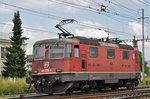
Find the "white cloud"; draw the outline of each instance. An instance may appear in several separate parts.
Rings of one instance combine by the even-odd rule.
[[[87,21],[83,21],[81,22],[92,26],[98,27],[101,27],[102,25],[101,24],[97,22],[93,22],[89,20]]]
[[[128,23],[129,27],[132,29],[134,36],[135,34],[137,38],[138,37],[140,40],[142,37],[142,25],[138,23],[134,22],[130,22]],[[150,42],[145,42],[145,58],[146,60],[150,60],[150,56],[149,58],[150,54],[149,52],[150,48]],[[138,42],[138,47],[141,52],[142,52],[142,42]],[[144,30],[145,34],[145,38],[146,37],[148,33],[146,31],[146,26],[145,28],[145,32]]]
[[[4,5],[0,5],[0,13],[7,14],[13,13],[15,10],[14,8]]]
[[[150,48],[150,42],[145,42],[145,60],[150,60],[150,52],[149,54]],[[142,52],[142,42],[138,42],[138,47],[141,52]]]
[[[75,35],[80,36],[82,36],[92,38],[98,38],[107,37],[108,36],[106,32],[105,31],[93,29],[86,28],[81,30],[77,29],[75,31]]]
[[[88,3],[88,0],[87,1],[85,0],[73,0],[73,2],[82,6],[89,6],[91,4],[89,3],[91,1],[89,0],[90,1]]]
[[[50,2],[47,0],[16,0],[16,3],[20,5],[19,6],[32,7],[47,7],[49,5],[47,4],[52,4],[52,2]]]
[[[3,26],[1,31],[5,33],[12,33],[13,23],[14,22],[5,22]]]
[[[49,39],[53,37],[52,33],[48,32],[37,31],[36,29],[36,31],[27,29],[24,28],[23,31],[23,36],[28,37],[26,38],[30,38],[27,40],[28,45],[27,46],[27,54],[31,54],[32,52],[33,45],[36,41],[40,40]],[[41,28],[40,28],[38,29],[45,30]]]
[[[75,29],[75,35],[80,36],[82,36],[92,38],[103,38],[104,36],[104,38],[108,37],[108,33],[103,30],[101,30],[90,28],[85,28],[81,29]],[[95,22],[95,23],[91,21],[84,21],[82,22],[90,25],[93,25],[99,27],[103,26],[100,24],[101,23]],[[111,34],[110,37],[113,37]]]
[[[39,31],[35,30],[37,31],[26,29],[27,28],[23,28],[24,35],[23,33],[23,35],[31,39],[28,40],[34,41],[46,39],[50,38],[51,34],[50,32],[45,32]]]
[[[63,1],[71,3],[78,5],[85,6],[89,6],[90,5],[88,1],[89,0],[61,0],[59,1]],[[57,1],[58,1],[59,0],[57,0]]]
[[[134,35],[140,37],[138,36],[142,37],[142,25],[136,22],[128,22],[128,26],[132,29]],[[145,29],[144,33],[145,31],[145,36],[147,34],[146,31],[146,27],[144,27]]]
[[[64,12],[69,13],[77,13],[78,11],[79,10],[75,8],[70,6],[67,6],[64,10]]]
[[[133,5],[134,6],[142,4],[142,2],[145,0],[117,0],[115,1],[125,5],[131,5],[129,6]]]
[[[67,13],[76,13],[80,10],[77,8],[75,7],[79,7],[79,9],[81,5],[81,8],[85,7],[89,7],[90,4],[88,4],[90,3],[84,0],[56,0],[56,2],[64,3],[68,5],[69,6],[65,7],[64,12]],[[66,5],[65,4],[65,6],[66,6]]]

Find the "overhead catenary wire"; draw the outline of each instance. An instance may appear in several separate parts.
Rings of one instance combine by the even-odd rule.
[[[110,0],[104,0],[118,7],[120,7],[125,9],[128,10],[129,13],[133,14],[134,13],[134,17],[135,17],[135,15],[138,15],[137,17],[139,17],[138,13],[137,12],[138,10],[134,10],[134,9],[132,9],[125,6],[125,5],[123,5],[117,1],[115,0],[113,1],[110,1]],[[125,15],[121,15],[121,14],[117,13],[119,16],[123,16],[123,17],[130,18],[136,21],[136,19],[133,18],[133,17],[130,17],[128,15],[125,16]],[[134,3],[137,6],[141,8],[142,8],[135,3]],[[149,22],[144,22],[148,24],[150,24]],[[150,16],[149,14],[145,14],[147,15]],[[131,0],[131,2],[134,2]],[[144,2],[144,1],[143,1]],[[128,16],[128,17],[127,16]]]
[[[143,1],[139,0],[138,1],[144,4],[149,7],[150,7],[150,5],[146,3],[144,2],[146,1],[141,0]]]
[[[101,12],[101,9],[96,8],[89,6],[85,6],[72,3],[66,1],[62,1],[62,0],[61,1],[55,0],[56,1],[52,0],[48,0],[50,1],[62,4],[69,5],[76,8],[86,8],[83,10],[86,10],[96,13],[103,15],[104,15],[104,13]],[[107,14],[116,15],[114,16],[119,16],[120,17],[129,19],[134,21],[138,21],[137,18],[133,17],[132,17],[129,15],[123,15],[116,12],[111,11],[107,11]],[[114,20],[120,22],[118,23],[126,24],[120,21],[118,21],[118,19],[111,18]],[[150,24],[149,22],[145,22],[145,23]],[[108,16],[109,15],[106,16],[106,13],[105,15],[107,18]],[[137,10],[132,10],[135,11]],[[110,15],[109,17],[111,17]],[[127,8],[127,7],[126,6],[126,8]]]
[[[143,8],[143,5],[142,7],[136,3],[133,1],[135,0],[131,0],[129,1],[135,4],[133,5],[136,5],[138,8],[138,10]],[[150,15],[149,13],[148,15],[149,11],[145,9],[146,11],[144,12],[148,12],[144,14],[147,16],[150,16]],[[139,3],[143,3],[141,2],[137,0]]]
[[[46,30],[38,29],[27,27],[22,26],[24,27],[21,28],[26,29],[36,31],[47,32],[54,33],[58,33],[56,32]],[[9,26],[13,27],[14,25],[6,23],[0,23],[0,24]]]
[[[149,4],[150,4],[150,2],[149,2],[145,0],[143,1]]]
[[[40,15],[44,15],[42,14],[47,15],[48,15],[52,17],[52,18],[55,17],[54,19],[57,18],[59,18],[59,20],[66,19],[66,18],[55,15],[45,13],[37,11],[36,11],[29,9],[21,7],[19,7],[15,5],[11,5],[4,2],[1,2],[0,0],[0,3],[2,3],[8,6],[14,7],[20,9],[33,13],[39,14]],[[78,25],[86,27],[94,28],[95,29],[100,29],[98,30],[102,29],[106,29],[108,28],[97,26],[92,24],[88,24],[83,22],[77,21],[77,23]],[[127,35],[127,32],[120,31],[111,29],[110,30],[114,31],[118,31],[120,33],[126,33]],[[111,17],[109,16],[107,15],[107,17]],[[79,24],[79,23],[80,23],[81,24]],[[86,24],[86,25],[85,26],[85,24]],[[96,27],[98,28],[95,28]]]
[[[27,9],[27,8],[19,7],[14,5],[11,5],[0,1],[0,3],[2,3],[9,6],[14,7],[19,9],[22,9],[22,10],[28,11],[33,13],[35,13],[40,15],[48,15],[51,16],[53,18],[53,17],[56,17],[54,18],[55,19],[55,18],[59,18],[59,20],[67,19],[63,17],[61,17],[56,15],[52,15],[52,14],[46,14],[47,13],[39,12],[39,11],[34,11],[35,10]],[[100,28],[102,29],[103,28],[92,24],[85,25],[86,24],[88,23],[80,22],[79,20],[77,24],[81,25],[86,27],[91,27],[91,28],[98,27],[98,30]],[[91,25],[89,26],[89,25]],[[105,29],[107,29],[105,28]],[[79,23],[80,23],[80,24]],[[83,25],[84,24],[84,25]],[[104,27],[103,27],[104,28]],[[121,32],[121,31],[120,31]]]
[[[114,1],[106,0],[104,1],[108,1],[108,2],[113,4],[114,5],[125,9],[128,10],[129,13],[133,14],[133,12],[135,16],[136,15],[138,14],[136,12],[138,11],[127,7],[123,5],[117,1],[115,0]],[[114,2],[115,2],[115,3],[114,4]]]
[[[90,11],[93,10],[91,11],[99,14],[101,13],[101,14],[104,14],[102,13],[101,12],[101,9],[100,8],[96,8],[89,6],[85,6],[72,3],[66,1],[62,1],[62,0],[61,1],[55,0],[56,1],[52,0],[48,0],[50,1],[58,3],[70,5],[75,6],[82,7]],[[106,13],[108,13],[120,16],[120,17],[129,18],[129,19],[133,19],[133,17],[131,18],[131,16],[129,17],[129,15],[122,15],[116,12],[114,13],[109,11]],[[136,19],[135,17],[134,19]],[[127,17],[127,16],[128,16],[128,17]]]
[[[5,5],[13,7],[27,11],[35,13],[40,15],[44,15],[50,17],[60,19],[65,19],[65,18],[58,16],[54,15],[41,12],[29,9],[21,7],[14,5],[10,4],[0,1],[0,3]]]
[[[12,6],[12,7],[18,8],[23,10],[29,11],[37,14],[42,14],[43,15],[49,16],[54,18],[59,18],[60,19],[61,18],[61,19],[66,19],[62,17],[60,17],[55,15],[44,13],[38,11],[35,11],[30,9],[26,9],[26,8],[19,7],[14,5],[11,5],[0,1],[0,3],[2,3],[9,6]],[[99,11],[99,9],[93,8],[89,6],[89,7],[87,6],[87,8],[91,9],[96,10],[96,11],[92,11],[92,12],[95,12],[98,13],[97,11]],[[119,15],[120,17],[124,17],[118,14],[118,13],[110,13],[115,15]],[[85,6],[83,6],[84,8]],[[126,18],[128,18],[127,16]],[[71,4],[71,3],[68,3]],[[56,0],[57,1],[57,0]],[[124,16],[125,17],[125,16]],[[118,21],[119,22],[119,21]]]

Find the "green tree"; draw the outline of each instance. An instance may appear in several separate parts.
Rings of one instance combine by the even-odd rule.
[[[145,75],[146,73],[148,77],[150,74],[150,73],[149,69],[147,65],[148,64],[145,60],[144,64],[145,70]],[[140,69],[142,72],[142,54],[143,53],[139,52],[140,64]]]
[[[28,39],[29,38],[23,37],[22,36],[22,32],[23,34],[21,27],[22,29],[21,25],[22,23],[20,17],[19,11],[18,11],[14,13],[14,17],[12,21],[13,21],[14,26],[12,30],[13,34],[14,35],[10,38],[11,40],[11,46],[6,48],[8,52],[7,54],[6,52],[6,61],[4,63],[5,66],[3,67],[4,71],[3,69],[2,74],[6,79],[6,77],[10,77],[14,79],[15,78],[21,78],[25,76],[26,74],[26,72],[27,70],[25,66],[27,57],[25,57],[25,51],[20,47],[23,45],[24,41]]]

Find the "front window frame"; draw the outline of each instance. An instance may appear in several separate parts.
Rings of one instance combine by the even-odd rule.
[[[49,59],[63,59],[65,56],[65,44],[63,43],[57,43],[57,44],[53,43],[51,45],[50,43],[49,50]],[[51,46],[54,45],[58,45],[58,44],[62,44],[64,48],[63,49],[63,56],[61,57],[51,57]]]
[[[46,49],[45,49],[45,44],[42,44],[42,45],[35,45],[33,49],[33,60],[44,60],[45,59],[45,55],[47,54],[45,53]],[[42,48],[43,47],[43,51],[42,51],[43,53],[42,53],[42,56],[40,56],[41,58],[38,58],[34,56],[37,55],[35,53],[39,53],[37,52],[37,49],[36,49],[37,47],[41,47]],[[41,47],[41,46],[43,46]],[[41,53],[41,52],[40,53]]]
[[[72,58],[73,57],[72,53],[73,54],[72,48],[72,44],[70,43],[66,43],[65,46],[65,51],[64,55],[65,53],[65,58]],[[71,47],[69,48],[69,52],[70,51],[72,52],[67,53],[68,49],[66,48]],[[70,56],[67,55],[70,53]],[[67,46],[68,44],[68,47]]]

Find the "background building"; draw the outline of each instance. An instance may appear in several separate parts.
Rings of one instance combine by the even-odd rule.
[[[4,64],[3,63],[6,59],[5,53],[7,53],[6,47],[8,47],[12,44],[11,43],[10,37],[13,35],[5,33],[0,33],[0,74],[1,76],[1,72],[3,69]],[[27,44],[25,42],[22,46],[22,47],[26,52],[26,48]]]
[[[27,55],[27,65],[28,71],[31,71],[32,69],[32,62],[33,58],[32,60],[32,55]]]

